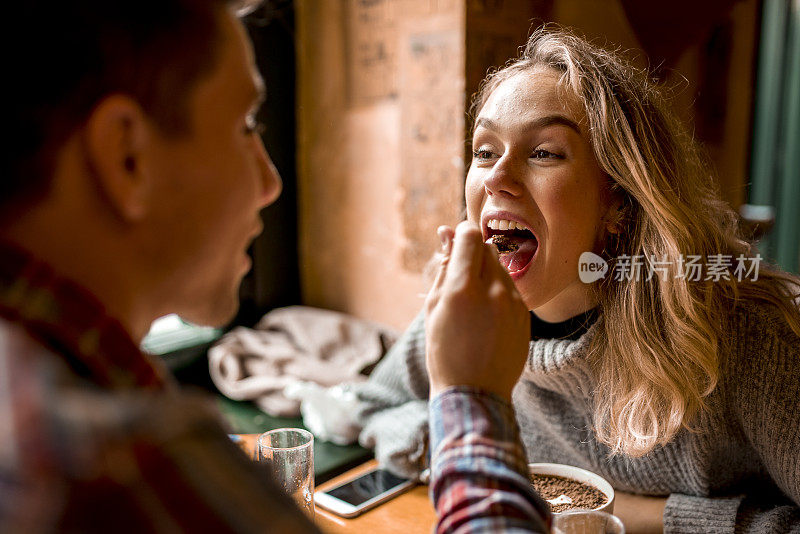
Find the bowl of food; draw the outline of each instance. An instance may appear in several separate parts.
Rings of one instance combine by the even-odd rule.
[[[551,511],[555,514],[571,510],[584,509],[613,513],[614,499],[614,490],[610,483],[600,476],[592,472],[576,467],[562,464],[544,463],[532,463],[528,465],[531,484],[540,496],[550,505]]]

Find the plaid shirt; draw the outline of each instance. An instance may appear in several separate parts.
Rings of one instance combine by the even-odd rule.
[[[437,533],[469,534],[486,532],[525,533],[549,531],[550,515],[548,506],[533,491],[527,472],[527,463],[513,411],[510,405],[494,395],[469,387],[457,387],[445,390],[430,402],[431,477],[430,494],[438,514]]]
[[[163,366],[141,353],[121,325],[106,315],[101,304],[84,290],[58,277],[51,269],[17,248],[0,242],[0,532],[255,532],[306,533],[318,530],[228,438],[207,398],[179,392]]]

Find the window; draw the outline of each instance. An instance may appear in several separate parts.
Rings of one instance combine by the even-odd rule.
[[[178,315],[170,314],[154,321],[149,332],[142,342],[141,347],[144,351],[153,354],[162,355],[182,349],[213,341],[221,336],[222,330],[217,328],[196,326],[182,320]]]
[[[789,0],[764,0],[755,109],[751,174],[750,205],[773,207],[775,212],[775,228],[759,245],[761,254],[777,263],[784,269],[791,272],[800,272],[800,149],[800,48],[800,2]]]

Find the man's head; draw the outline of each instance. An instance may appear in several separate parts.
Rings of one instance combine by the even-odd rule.
[[[0,232],[33,250],[59,270],[88,286],[137,336],[156,315],[175,311],[196,322],[221,324],[235,312],[238,285],[247,268],[246,247],[260,230],[259,209],[275,200],[281,190],[279,179],[253,127],[255,111],[263,97],[263,84],[255,69],[251,46],[233,13],[234,3],[223,0],[123,0],[115,3],[99,0],[32,0],[10,8],[9,19],[21,25],[30,42],[19,43],[9,62],[13,89],[10,131],[16,134],[0,176],[0,210],[7,215],[0,220]]]
[[[4,64],[10,66],[6,115],[7,132],[11,133],[0,180],[0,202],[15,201],[19,198],[41,195],[46,191],[53,164],[54,153],[74,129],[82,123],[100,99],[109,94],[119,92],[133,97],[165,131],[177,134],[186,130],[188,119],[184,97],[202,76],[211,70],[219,55],[217,46],[220,35],[215,12],[230,3],[225,0],[125,0],[118,2],[95,0],[60,1],[52,0],[30,0],[25,2],[13,2],[4,8],[6,19],[18,29],[13,35],[13,46],[4,47]]]

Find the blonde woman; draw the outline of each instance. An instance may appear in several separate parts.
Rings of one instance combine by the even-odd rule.
[[[502,234],[510,245],[500,258],[531,314],[531,338],[527,363],[513,394],[513,404],[529,460],[572,464],[600,473],[622,492],[654,497],[621,499],[618,509],[624,516],[626,504],[652,507],[655,530],[720,532],[800,529],[800,318],[797,279],[761,264],[753,249],[738,235],[736,215],[719,198],[709,169],[649,78],[617,56],[565,31],[541,29],[532,35],[521,57],[489,76],[474,100],[473,156],[466,182],[467,219],[478,224],[486,241]],[[426,375],[424,317],[419,316],[365,385],[358,386],[362,444],[374,447],[379,460],[399,472],[415,474],[426,465],[428,379]]]

